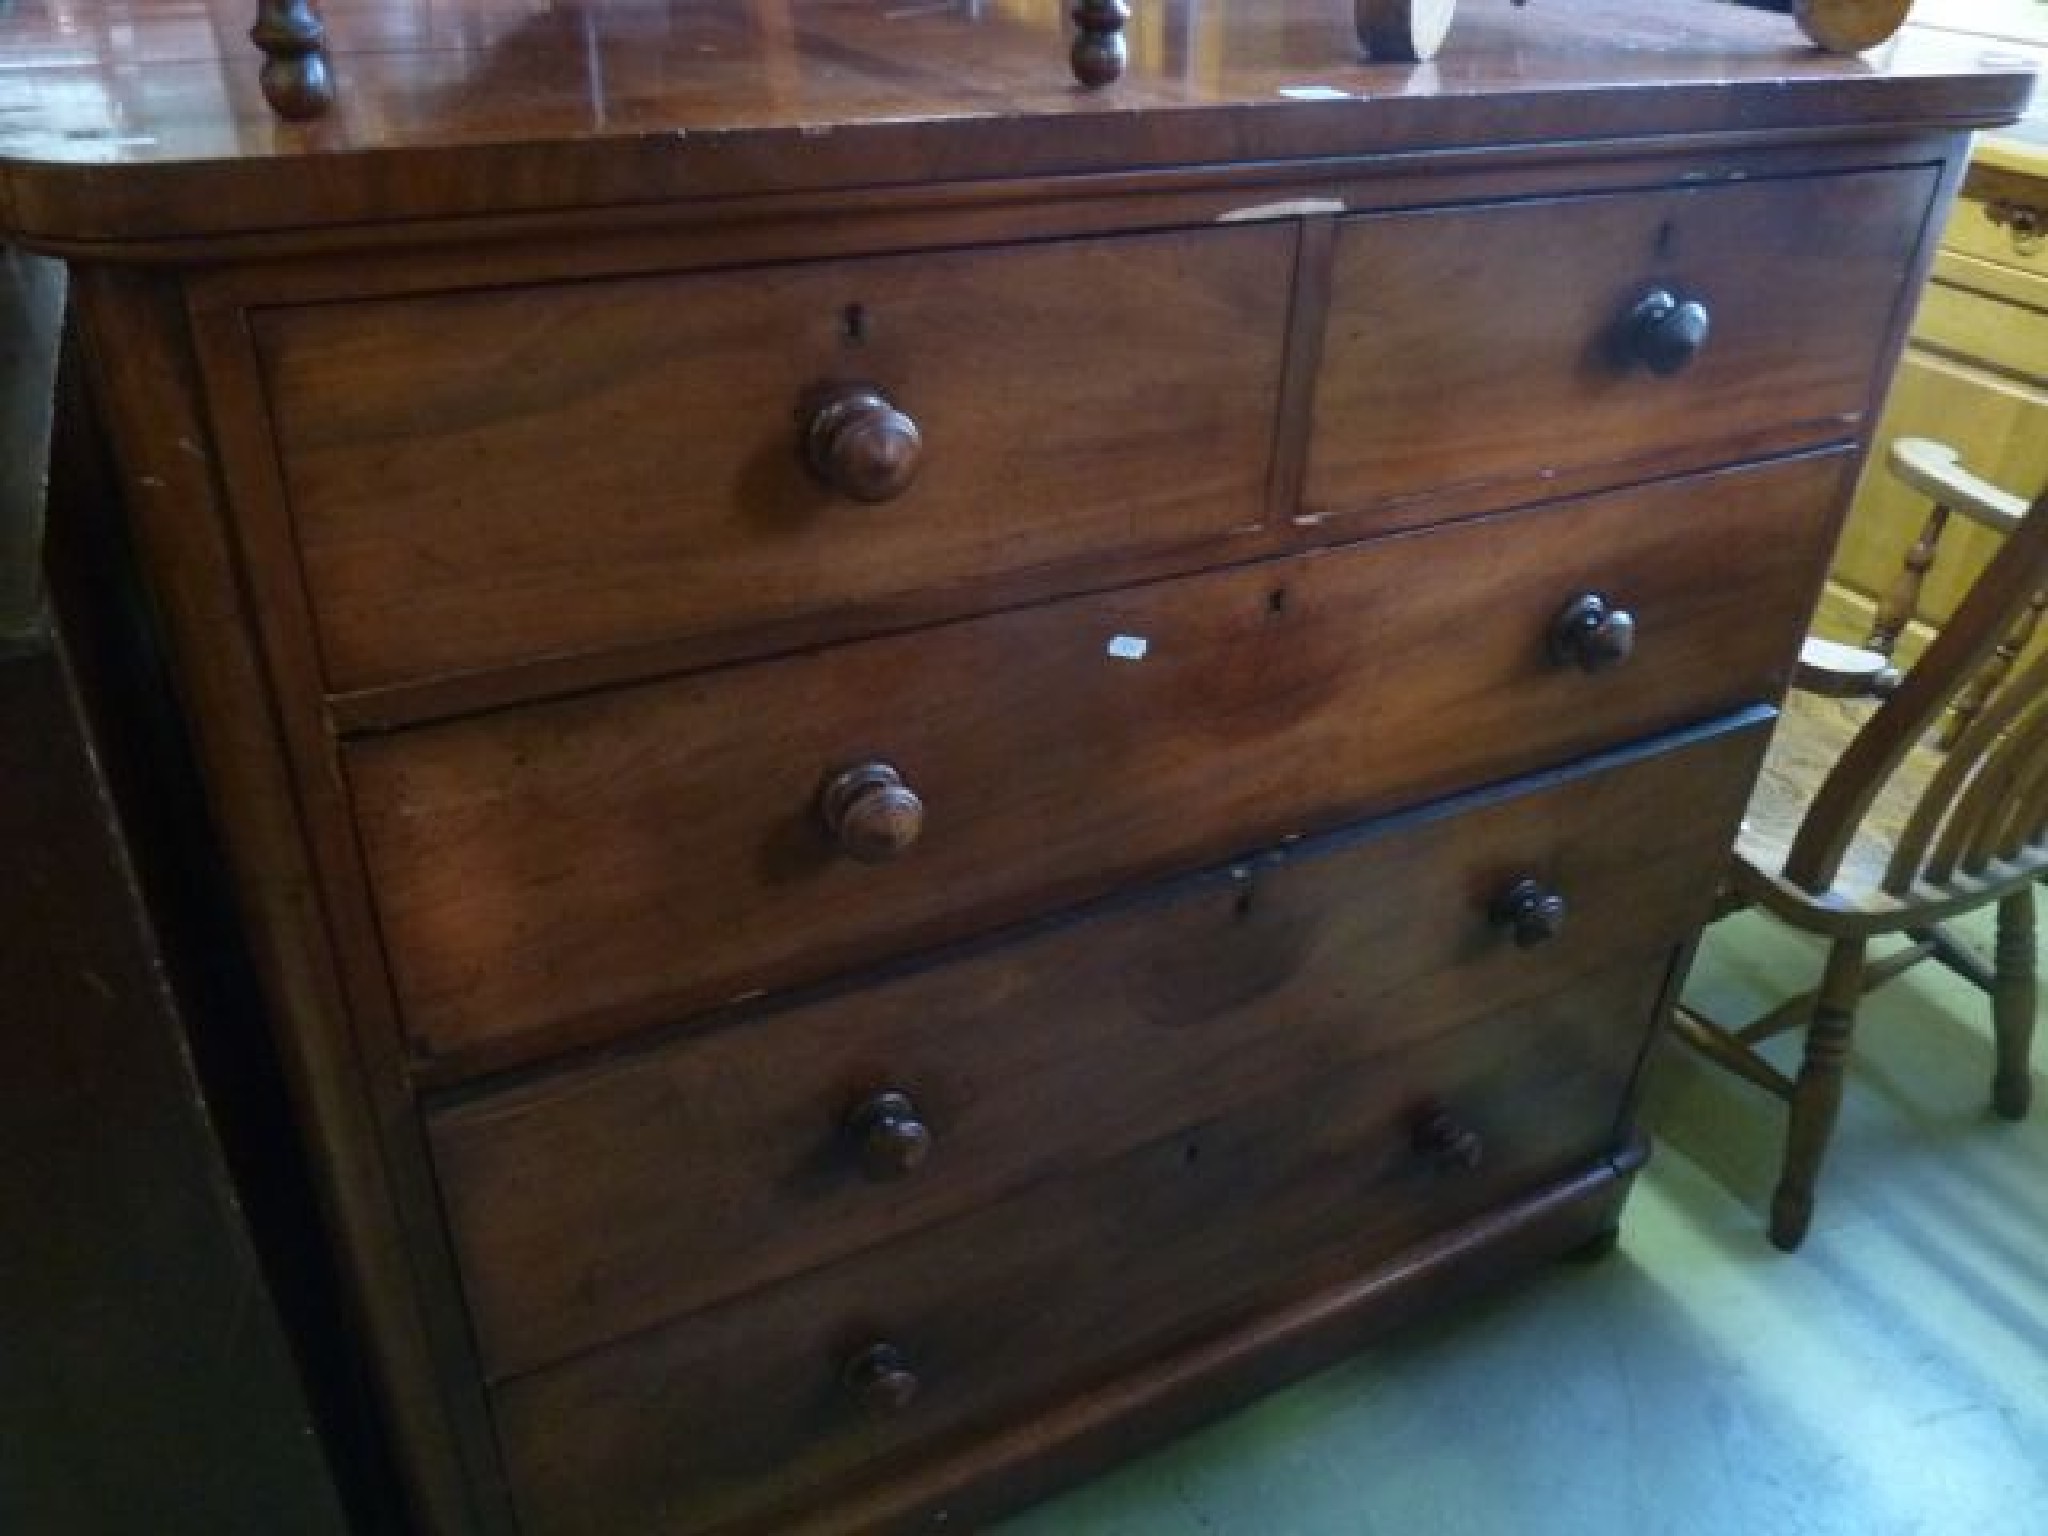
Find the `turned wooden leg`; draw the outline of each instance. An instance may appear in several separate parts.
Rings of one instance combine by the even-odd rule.
[[[325,29],[309,0],[259,0],[257,19],[249,36],[266,57],[259,80],[266,100],[280,116],[297,122],[324,114],[334,99],[333,81],[324,49]]]
[[[1803,1061],[1793,1088],[1789,1126],[1779,1184],[1773,1198],[1769,1231],[1771,1241],[1782,1250],[1792,1251],[1802,1243],[1810,1224],[1816,1180],[1839,1113],[1845,1065],[1862,988],[1866,941],[1859,939],[1837,940],[1830,950],[1812,1022],[1807,1028]]]
[[[1951,514],[1947,508],[1937,503],[1931,506],[1926,522],[1904,558],[1900,572],[1878,602],[1865,647],[1888,657],[1892,656],[1899,636],[1918,610],[1926,577],[1938,558],[1940,543]]]
[[[1992,1089],[1993,1107],[2000,1116],[2012,1120],[2024,1118],[2030,1106],[2032,1084],[2030,1058],[2036,1011],[2036,943],[2033,887],[2028,884],[2002,900],[1998,909],[1992,995],[1997,1064]]]

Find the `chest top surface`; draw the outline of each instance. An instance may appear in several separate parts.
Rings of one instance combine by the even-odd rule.
[[[322,8],[339,99],[327,115],[305,126],[280,122],[262,100],[247,0],[189,0],[84,8],[27,0],[0,15],[0,232],[35,243],[112,250],[122,242],[523,211],[536,213],[762,192],[829,190],[1267,161],[1703,135],[1835,132],[1898,127],[1966,128],[2015,118],[2031,86],[2030,65],[1999,40],[1912,29],[1865,57],[1833,57],[1807,47],[1788,18],[1711,0],[1649,5],[1637,0],[1467,0],[1441,57],[1423,66],[1364,62],[1343,0],[1137,0],[1125,78],[1101,92],[1077,89],[1066,68],[1067,7],[1058,0],[610,0],[544,4],[529,0],[331,0]]]

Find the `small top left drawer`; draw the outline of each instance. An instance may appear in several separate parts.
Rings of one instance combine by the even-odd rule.
[[[1200,230],[276,308],[253,316],[287,499],[330,690],[346,692],[826,613],[847,618],[970,581],[1098,558],[1207,545],[1263,521],[1296,233],[1279,226]]]

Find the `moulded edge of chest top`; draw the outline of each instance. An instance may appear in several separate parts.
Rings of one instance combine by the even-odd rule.
[[[1967,133],[1945,130],[1789,144],[1771,133],[1743,133],[1683,146],[1657,141],[1404,156],[1357,155],[1311,162],[1192,166],[1165,173],[1119,173],[622,205],[600,209],[227,236],[213,239],[44,248],[79,261],[162,262],[186,267],[190,302],[199,309],[226,309],[663,272],[1189,227],[1379,212],[1946,162],[1967,152]]]
[[[17,153],[0,159],[0,205],[10,239],[105,253],[245,237],[318,243],[373,225],[513,216],[547,220],[578,212],[758,193],[813,194],[881,186],[912,187],[942,179],[1043,178],[1129,174],[1168,182],[1188,167],[1253,166],[1356,155],[1362,145],[1385,158],[1507,156],[1576,143],[1624,153],[1641,145],[1685,146],[1746,137],[1790,141],[1988,127],[2015,121],[2031,96],[2032,76],[2015,61],[1966,71],[1890,75],[1855,60],[1832,72],[1777,68],[1742,79],[1650,76],[1547,84],[1477,79],[1460,90],[1402,77],[1403,90],[1372,91],[1384,74],[1360,75],[1365,90],[1307,99],[1255,95],[1188,105],[1178,91],[1165,105],[1142,79],[1097,98],[1104,110],[1020,110],[959,116],[937,103],[932,115],[820,125],[806,121],[569,136],[539,124],[523,142],[453,142],[428,122],[410,142],[350,142],[341,126],[289,130],[259,151],[200,160],[146,159],[99,165]],[[24,124],[14,142],[34,143]]]

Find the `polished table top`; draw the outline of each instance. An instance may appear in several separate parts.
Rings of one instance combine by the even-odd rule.
[[[1830,57],[1807,46],[1788,17],[1704,0],[1465,0],[1442,56],[1423,66],[1363,62],[1346,0],[1135,0],[1126,77],[1101,92],[1080,90],[1067,73],[1064,0],[329,0],[323,7],[339,98],[330,114],[306,126],[280,122],[259,93],[249,0],[18,0],[0,12],[0,231],[59,245],[337,222],[604,205],[748,191],[890,184],[1473,145],[1914,122],[1940,127],[2012,118],[2025,100],[2031,66],[1992,42],[1912,30],[1863,58]]]

